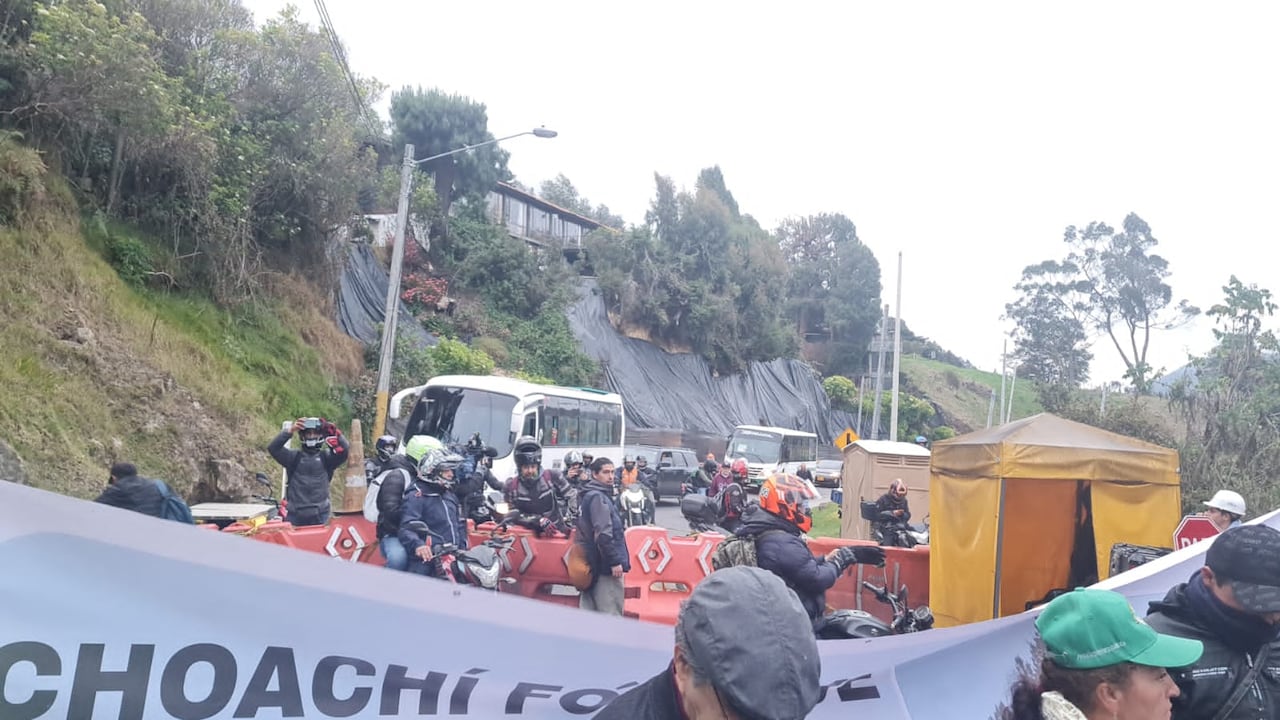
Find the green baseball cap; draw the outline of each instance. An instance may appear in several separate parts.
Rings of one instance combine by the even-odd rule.
[[[1036,620],[1036,626],[1045,645],[1047,656],[1061,667],[1072,669],[1094,669],[1126,662],[1155,667],[1183,667],[1198,661],[1203,651],[1202,642],[1158,633],[1138,617],[1125,597],[1113,591],[1078,588],[1056,598],[1047,605]]]

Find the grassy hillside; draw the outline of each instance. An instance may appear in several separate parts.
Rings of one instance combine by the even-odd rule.
[[[86,233],[64,186],[51,179],[51,196],[20,228],[0,225],[0,358],[0,437],[22,456],[30,485],[88,498],[101,490],[110,462],[128,459],[146,475],[164,477],[186,493],[196,489],[196,499],[212,499],[220,494],[213,485],[220,469],[223,487],[273,465],[262,449],[285,418],[314,413],[346,423],[349,404],[340,389],[362,370],[360,348],[335,328],[327,302],[297,278],[281,277],[272,283],[272,293],[289,301],[248,303],[228,313],[199,295],[127,284],[109,261],[161,256],[160,247],[124,229],[85,222],[94,231]]]
[[[940,408],[944,417],[941,424],[948,425],[961,434],[986,427],[992,391],[996,393],[998,405],[1001,380],[999,374],[958,367],[912,355],[903,355],[901,359],[902,382],[912,394],[926,398]],[[1042,412],[1033,383],[1017,381],[1013,394],[1012,420]]]

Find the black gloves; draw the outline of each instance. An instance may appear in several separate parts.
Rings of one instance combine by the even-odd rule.
[[[848,546],[840,548],[836,551],[836,555],[832,562],[837,566],[840,572],[849,567],[856,564],[868,564],[883,567],[885,563],[885,552],[880,546],[859,546]]]
[[[852,550],[855,559],[854,564],[870,564],[882,568],[885,564],[885,552],[882,547],[872,545],[870,546],[854,546],[846,549]]]

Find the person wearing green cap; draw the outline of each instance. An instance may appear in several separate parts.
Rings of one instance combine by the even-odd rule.
[[[1035,621],[1044,650],[1040,678],[1023,678],[1014,686],[1011,706],[1004,711],[1002,720],[1170,720],[1173,699],[1180,692],[1166,669],[1190,665],[1200,658],[1203,650],[1202,642],[1160,634],[1139,619],[1125,597],[1112,591],[1078,588],[1051,601]]]

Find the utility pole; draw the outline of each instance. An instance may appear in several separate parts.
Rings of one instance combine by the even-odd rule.
[[[409,204],[414,166],[414,145],[405,145],[396,228],[389,275],[379,359],[379,368],[376,390],[376,412],[373,435],[376,439],[384,434],[389,401],[389,393],[396,339],[396,326],[398,318],[402,268],[409,212]]]
[[[1016,387],[1017,371],[1017,365],[1011,368],[1010,373],[1011,377],[1009,389],[1009,394],[1007,407],[1005,414],[1004,422],[1006,423],[1010,422],[1011,418],[1012,406],[1014,402],[1014,391]]]
[[[859,379],[859,384],[857,406],[857,416],[855,432],[861,437],[863,433],[862,423],[863,417],[863,400],[868,378],[862,375]]]
[[[878,353],[878,362],[874,390],[871,436],[873,440],[879,439],[879,426],[881,411],[881,402],[883,390],[883,376],[889,317],[889,306],[886,302],[883,313]]]
[[[897,441],[898,436],[899,387],[901,344],[900,338],[902,306],[902,254],[900,250],[898,260],[897,299],[896,298],[897,308],[895,315],[892,398],[891,403],[891,413],[889,433],[889,441]]]
[[[1004,341],[1002,353],[1001,376],[1000,399],[1000,415],[1003,415],[1006,400],[1007,360],[1007,337]],[[1003,419],[999,422],[1003,425]]]

